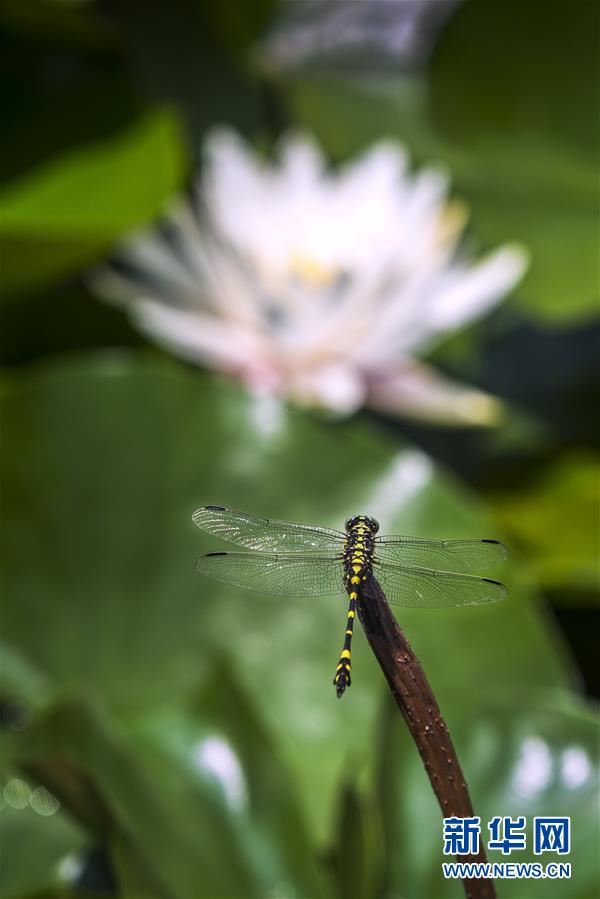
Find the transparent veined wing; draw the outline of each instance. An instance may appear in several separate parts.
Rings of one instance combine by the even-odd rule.
[[[333,551],[342,552],[344,544],[345,536],[342,532],[332,529],[264,518],[238,511],[215,506],[204,506],[195,511],[192,517],[197,526],[208,533],[226,541],[251,550],[274,552],[306,552]]]
[[[343,575],[344,571],[341,559],[336,555],[318,557],[301,554],[218,552],[204,555],[197,560],[196,567],[199,572],[220,581],[262,593],[295,596],[324,596],[345,593]]]
[[[503,561],[507,556],[507,549],[500,541],[483,539],[462,539],[439,540],[406,536],[383,536],[375,538],[375,554],[385,560],[392,560],[408,565],[419,567],[459,572],[481,570]]]
[[[383,590],[390,604],[407,607],[430,608],[444,608],[479,604],[498,601],[506,596],[507,591],[504,585],[494,580],[469,575],[457,574],[421,568],[407,567],[395,562],[382,561],[373,563],[373,574]]]

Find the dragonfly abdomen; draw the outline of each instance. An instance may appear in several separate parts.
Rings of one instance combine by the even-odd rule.
[[[343,649],[336,670],[333,682],[336,688],[337,696],[341,697],[345,691],[351,684],[351,644],[353,633],[353,628],[361,587],[371,572],[373,552],[373,538],[375,530],[369,519],[359,515],[355,520],[348,523],[346,530],[347,534],[344,549],[344,584],[349,597],[349,604]]]

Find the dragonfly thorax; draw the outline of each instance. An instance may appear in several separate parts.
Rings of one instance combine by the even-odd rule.
[[[348,529],[344,549],[344,567],[346,588],[358,589],[357,585],[364,581],[371,571],[374,548],[374,532],[369,525],[370,520],[363,516],[357,516],[355,523]]]

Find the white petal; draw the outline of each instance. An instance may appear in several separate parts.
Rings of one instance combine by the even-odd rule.
[[[405,365],[391,372],[377,373],[371,378],[368,405],[380,411],[401,415],[438,424],[462,426],[488,426],[497,423],[502,413],[502,402],[492,396],[449,379],[426,366],[408,361]]]
[[[170,348],[188,360],[197,363],[209,363],[222,368],[235,369],[250,367],[255,359],[260,360],[266,358],[265,346],[262,341],[250,332],[214,317],[195,312],[171,308],[161,303],[147,299],[138,301],[133,310],[133,315],[141,329],[158,342]]]
[[[175,289],[184,292],[193,291],[196,285],[193,275],[183,261],[179,259],[158,233],[149,232],[141,235],[131,240],[124,249],[123,257],[131,264],[150,277],[154,277],[163,281],[170,281]]]
[[[222,129],[211,133],[205,144],[205,166],[203,174],[203,193],[209,213],[216,228],[242,252],[251,249],[256,240],[256,233],[262,209],[268,208],[274,181],[273,173],[254,155],[240,138],[231,132]]]
[[[230,194],[229,199],[235,198],[235,192],[230,193],[231,189],[242,187],[260,188],[267,170],[262,162],[241,137],[231,130],[226,128],[214,128],[204,142],[204,152],[205,164],[213,181],[218,182],[225,192]]]
[[[386,308],[377,320],[360,349],[359,358],[363,364],[389,364],[396,358],[425,348],[439,335],[451,332],[479,317],[499,302],[518,281],[527,266],[527,254],[519,247],[507,245],[471,267],[456,264],[438,269],[424,267],[398,286],[396,296],[390,298]]]
[[[514,245],[501,248],[470,268],[464,268],[456,279],[444,290],[439,291],[431,301],[428,311],[428,325],[431,333],[454,330],[481,315],[495,305],[521,278],[527,266],[527,256],[523,249]]]
[[[290,132],[283,136],[279,143],[278,152],[280,163],[280,178],[293,183],[296,187],[309,186],[320,181],[325,171],[325,164],[324,159],[315,141],[307,135],[299,132]]]
[[[348,163],[341,169],[338,178],[339,189],[347,193],[351,193],[365,197],[383,192],[394,191],[401,187],[406,170],[407,156],[405,149],[401,145],[391,141],[381,141],[365,152],[357,161]]]
[[[442,213],[449,187],[449,177],[442,169],[428,168],[423,170],[414,176],[408,198],[403,211],[403,224],[407,231],[408,237],[412,239],[420,237],[419,228],[429,223],[435,225],[438,216]]]

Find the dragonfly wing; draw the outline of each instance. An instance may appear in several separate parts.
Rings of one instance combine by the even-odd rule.
[[[193,512],[193,520],[199,528],[223,540],[251,550],[276,552],[331,551],[343,552],[345,535],[337,530],[264,518],[238,511],[215,506],[204,506]]]
[[[196,566],[198,571],[215,579],[240,587],[268,594],[299,596],[323,596],[344,593],[343,576],[344,572],[341,558],[333,555],[320,557],[297,554],[218,552],[201,556],[197,561]]]
[[[497,601],[505,597],[507,593],[506,587],[497,581],[485,578],[420,568],[412,568],[392,562],[381,561],[373,564],[373,574],[383,590],[390,604],[407,607],[430,608],[444,608],[479,604]]]
[[[382,559],[396,561],[411,566],[462,572],[484,569],[503,561],[507,556],[507,548],[497,540],[478,539],[460,540],[438,540],[423,538],[400,536],[383,536],[375,538],[375,552]]]

